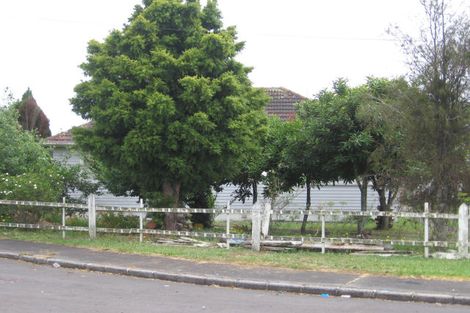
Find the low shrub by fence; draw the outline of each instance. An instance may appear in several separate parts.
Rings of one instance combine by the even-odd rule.
[[[32,229],[45,229],[61,231],[64,239],[67,231],[88,232],[91,239],[96,238],[96,233],[139,234],[141,242],[144,235],[179,236],[225,239],[229,246],[229,241],[234,239],[245,240],[251,240],[252,248],[259,251],[261,240],[290,241],[312,242],[321,244],[323,254],[330,244],[381,244],[416,246],[424,247],[424,256],[429,257],[429,247],[440,247],[457,248],[461,256],[468,256],[468,237],[469,209],[466,204],[462,204],[459,209],[459,214],[431,213],[426,205],[423,213],[407,212],[392,212],[337,210],[271,210],[269,203],[264,206],[255,203],[252,210],[232,209],[228,203],[226,207],[219,208],[145,208],[142,202],[139,208],[133,208],[102,206],[96,206],[95,197],[91,194],[86,205],[82,204],[66,203],[65,200],[61,203],[26,201],[0,200],[0,205],[13,207],[58,208],[62,210],[61,225],[32,224],[9,222],[0,222],[0,227]],[[332,220],[352,217],[357,218],[376,218],[380,216],[386,216],[394,218],[415,219],[422,221],[423,233],[422,240],[371,239],[327,236],[326,229],[326,224]],[[218,215],[225,214],[225,232],[187,231],[181,231],[150,229],[144,228],[144,218],[149,213],[180,213],[189,214],[206,213]],[[292,220],[293,216],[303,217],[305,215],[316,218],[321,224],[321,236],[274,236],[268,235],[269,222],[273,216],[278,220]],[[97,215],[104,212],[133,214],[138,216],[139,228],[111,228],[97,227]],[[458,221],[458,235],[456,241],[430,241],[429,221],[433,219]],[[233,233],[231,229],[231,217],[235,215],[251,215],[251,235]],[[66,226],[66,210],[76,210],[82,210],[87,212],[88,226]]]

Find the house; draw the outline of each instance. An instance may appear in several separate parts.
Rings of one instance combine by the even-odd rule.
[[[321,189],[315,188],[311,188],[311,209],[360,209],[361,205],[360,196],[360,192],[356,184],[348,184],[343,182],[339,182],[334,185],[323,186]],[[295,118],[296,111],[295,104],[308,99],[288,89],[281,87],[272,87],[268,88],[263,88],[271,100],[266,107],[267,114],[277,116],[282,120],[287,121]],[[306,197],[306,188],[297,188],[291,193],[286,193],[282,195],[275,201],[273,206],[278,209],[297,209],[305,207]],[[251,199],[247,198],[244,203],[240,201],[233,201],[233,194],[237,187],[232,185],[225,185],[222,192],[218,193],[216,199],[216,206],[225,206],[230,200],[232,208],[237,209],[243,208],[246,209],[251,207],[252,203]],[[368,193],[368,208],[375,208],[379,203],[378,198],[375,191],[369,188]],[[262,195],[264,187],[263,185],[258,185],[258,194]]]
[[[346,184],[341,182],[334,185],[325,186],[320,189],[312,188],[312,200],[311,209],[323,208],[338,209],[360,209],[360,193],[356,184]],[[308,98],[282,87],[276,88],[263,88],[271,99],[266,108],[267,115],[275,115],[286,121],[295,118],[295,104]],[[68,130],[47,138],[46,144],[53,147],[53,157],[58,160],[64,160],[69,164],[83,164],[83,161],[78,151],[74,149],[74,145],[71,130]],[[296,209],[305,207],[306,192],[306,188],[298,188],[291,193],[287,193],[280,196],[274,203],[277,208]],[[232,208],[242,208],[247,209],[251,208],[251,199],[246,199],[245,203],[239,201],[235,201],[233,196],[236,186],[230,185],[224,185],[222,191],[216,194],[216,207],[224,207],[230,200]],[[134,197],[117,197],[103,190],[103,194],[97,197],[96,201],[98,205],[105,205],[134,207],[138,206],[138,198]],[[374,190],[370,189],[368,193],[368,207],[373,208],[377,207],[379,201]],[[258,194],[262,195],[264,186],[259,186]],[[84,127],[90,127],[90,122],[81,126]]]
[[[71,131],[71,129],[49,137],[45,140],[45,145],[52,147],[52,155],[55,160],[63,161],[69,165],[83,165],[84,163],[83,159],[81,156],[80,152],[75,149]],[[96,196],[96,205],[100,206],[116,206],[131,207],[135,208],[139,207],[139,197],[132,197],[114,196],[106,190],[100,190],[100,194]],[[90,127],[92,123],[86,123],[80,127]],[[72,196],[79,197],[79,194],[72,194]]]
[[[282,120],[287,121],[295,118],[295,104],[308,99],[288,89],[281,87],[269,88],[263,88],[267,94],[271,99],[265,109],[268,115],[277,116]]]

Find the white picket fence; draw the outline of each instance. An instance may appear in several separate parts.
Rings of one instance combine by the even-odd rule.
[[[273,211],[268,202],[263,206],[255,204],[251,210],[241,209],[232,209],[229,202],[225,208],[148,208],[141,203],[139,208],[114,207],[110,206],[96,206],[95,195],[89,195],[87,205],[62,202],[63,203],[27,201],[0,200],[0,205],[51,208],[62,208],[62,225],[48,225],[0,222],[0,227],[14,228],[61,230],[64,239],[67,231],[89,232],[90,239],[96,238],[96,233],[138,234],[142,243],[144,234],[153,235],[198,237],[226,239],[228,248],[230,240],[237,239],[245,240],[251,238],[252,250],[259,251],[261,239],[281,241],[305,241],[321,243],[323,254],[327,248],[327,244],[341,243],[346,244],[381,244],[419,246],[424,247],[424,256],[429,257],[429,247],[442,247],[457,248],[460,255],[468,258],[468,241],[469,207],[465,204],[460,205],[458,214],[433,213],[429,212],[429,206],[425,204],[424,213],[406,212],[392,212],[337,210],[283,210]],[[424,221],[423,226],[424,233],[423,240],[394,240],[347,238],[334,238],[326,236],[326,223],[333,217],[345,218],[345,217],[368,217],[375,218],[379,216],[389,216],[393,218],[419,219]],[[226,232],[222,233],[191,231],[177,231],[148,229],[144,229],[144,221],[146,214],[155,212],[166,213],[196,213],[225,214]],[[279,219],[286,217],[291,220],[293,216],[315,216],[321,223],[321,237],[268,236],[269,219],[273,214]],[[96,216],[101,212],[131,213],[139,215],[139,228],[122,229],[112,228],[96,228]],[[429,219],[458,220],[458,240],[454,242],[429,240]],[[231,233],[230,220],[232,215],[251,215],[252,225],[252,232],[251,237],[247,234],[237,234]],[[87,210],[88,222],[88,227],[66,226],[66,209],[78,209]]]

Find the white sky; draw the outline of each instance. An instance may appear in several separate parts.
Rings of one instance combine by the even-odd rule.
[[[353,86],[363,83],[367,76],[395,77],[407,73],[405,59],[397,43],[385,31],[390,24],[397,24],[407,32],[416,32],[422,21],[422,10],[418,0],[218,0],[226,25],[236,25],[240,40],[246,41],[246,48],[237,58],[246,65],[254,67],[250,77],[256,87],[285,87],[309,97],[330,86],[332,81],[339,77],[347,78]],[[69,100],[73,95],[73,88],[83,77],[78,65],[85,61],[87,42],[91,39],[101,40],[114,28],[120,29],[130,15],[134,6],[141,0],[1,0],[0,5],[0,36],[2,43],[0,50],[0,88],[9,87],[16,98],[20,98],[24,91],[30,87],[36,100],[50,120],[53,134],[84,122],[71,111]],[[462,0],[453,0],[454,6],[460,11],[470,12],[470,5]]]

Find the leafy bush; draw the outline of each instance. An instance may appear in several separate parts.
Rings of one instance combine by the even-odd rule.
[[[193,208],[213,208],[215,205],[215,197],[210,188],[203,191],[187,194],[184,200],[185,204]],[[191,222],[195,228],[205,228],[207,229],[213,227],[214,216],[213,214],[203,213],[192,213],[190,217]]]
[[[68,167],[53,160],[49,151],[41,143],[34,133],[22,129],[18,122],[18,113],[13,105],[0,108],[0,199],[33,201],[58,202],[64,197],[71,199],[67,197],[69,193],[78,190],[84,191],[85,196],[95,191],[100,187],[91,181],[89,173],[77,166]],[[45,212],[49,213],[50,209],[43,209],[36,207],[21,207],[12,206],[8,207],[0,207],[1,220],[14,222],[37,223]]]
[[[97,223],[97,227],[112,228],[123,228],[121,229],[138,228],[139,226],[139,217],[137,216],[118,214],[108,213],[104,213],[98,216]]]
[[[154,224],[156,229],[163,229],[164,227],[164,225],[165,213],[151,213],[147,214],[147,216],[148,219],[149,217]]]
[[[72,216],[66,220],[66,225],[68,226],[87,227],[88,227],[88,219],[78,216]]]

